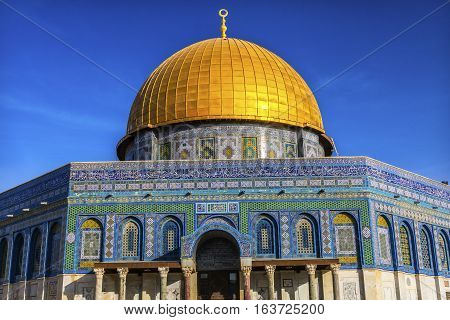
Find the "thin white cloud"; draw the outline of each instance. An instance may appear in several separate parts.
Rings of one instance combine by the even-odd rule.
[[[56,109],[50,106],[46,106],[38,105],[34,102],[32,103],[28,101],[20,101],[14,98],[6,96],[0,96],[0,109],[3,109],[3,112],[19,112],[28,114],[31,117],[39,116],[50,121],[50,122],[68,124],[82,128],[92,127],[104,131],[112,132],[116,130],[113,128],[120,128],[120,125],[112,125],[110,121],[105,121],[104,118],[100,119],[86,114],[80,113],[75,110],[72,112],[68,112],[62,109]]]

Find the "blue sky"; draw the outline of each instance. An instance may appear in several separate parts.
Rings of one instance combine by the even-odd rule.
[[[220,21],[216,11],[223,7],[229,10],[228,35],[257,43],[280,55],[299,72],[316,93],[327,133],[334,138],[340,155],[365,155],[440,181],[449,179],[450,164],[449,95],[450,59],[450,8],[448,4],[336,79],[336,75],[443,4],[446,0],[408,1],[298,1],[287,0],[269,1],[99,1],[52,1],[48,0],[32,1],[0,0],[0,192],[10,188],[72,161],[95,161],[116,160],[115,145],[124,134],[129,110],[136,93],[129,87],[138,88],[159,63],[176,51],[196,41],[219,36]],[[5,5],[5,2],[120,79],[116,79],[69,48]]]

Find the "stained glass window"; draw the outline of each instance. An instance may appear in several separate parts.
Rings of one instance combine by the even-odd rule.
[[[400,246],[403,265],[410,266],[412,266],[411,253],[409,237],[409,234],[405,226],[401,226],[400,229]]]
[[[164,224],[163,229],[163,255],[168,255],[172,256],[180,254],[179,253],[179,229],[178,225],[175,221],[171,220],[170,220]]]
[[[95,261],[100,261],[101,255],[101,242],[102,232],[100,223],[94,219],[88,219],[83,223],[81,227],[82,231],[81,248],[81,256],[80,267],[92,267]]]
[[[242,140],[243,155],[243,159],[254,159],[258,158],[257,138],[255,137],[243,137]]]
[[[422,229],[420,233],[420,244],[422,259],[423,267],[426,269],[431,269],[431,260],[429,247],[429,243],[428,236],[425,231],[425,230]]]
[[[345,264],[353,264],[357,263],[357,253],[356,240],[355,225],[352,219],[347,213],[341,213],[337,214],[333,220],[334,224],[335,239],[336,245],[336,252],[339,259],[340,263]]]
[[[122,257],[139,257],[139,229],[136,223],[132,221],[127,221],[124,226],[122,241]]]
[[[257,254],[274,254],[274,246],[273,227],[271,223],[266,219],[261,219],[257,224],[256,230],[257,236]]]
[[[441,269],[445,271],[449,271],[448,254],[446,240],[442,234],[439,234],[438,237],[438,245],[439,243],[438,252],[438,258],[440,262]]]
[[[315,250],[314,249],[313,228],[311,222],[305,218],[301,218],[297,224],[296,233],[297,231],[297,240],[298,254],[302,255],[303,254],[309,255],[314,254]]]
[[[6,273],[7,267],[6,269],[7,263],[8,246],[8,242],[4,237],[0,243],[0,279],[5,279],[6,277]]]
[[[390,240],[391,242],[390,235],[389,226],[386,218],[380,215],[377,220],[378,232],[378,240],[380,256],[380,263],[384,265],[392,265],[392,258]]]
[[[202,159],[214,159],[216,158],[215,153],[215,138],[202,138],[204,139],[199,139],[199,158]]]
[[[168,142],[159,145],[159,156],[160,160],[170,160],[171,158],[171,146],[170,142]]]

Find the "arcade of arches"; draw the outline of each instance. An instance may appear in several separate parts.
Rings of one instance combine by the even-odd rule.
[[[300,295],[293,292],[294,282],[293,278],[303,278],[305,286],[298,286],[311,300],[320,299],[340,299],[338,272],[340,266],[337,259],[257,259],[240,256],[239,246],[234,238],[224,231],[209,231],[201,237],[196,247],[194,259],[188,258],[183,258],[179,261],[144,261],[100,263],[95,264],[96,285],[95,294],[96,299],[103,299],[103,278],[106,273],[110,276],[117,272],[119,278],[117,291],[119,299],[123,300],[131,298],[127,291],[127,277],[132,274],[140,275],[143,282],[141,288],[148,286],[145,282],[149,275],[158,273],[159,281],[154,281],[153,284],[159,283],[160,300],[168,299],[168,273],[183,274],[182,289],[180,298],[188,300],[196,299],[201,300],[272,299],[293,299]]]

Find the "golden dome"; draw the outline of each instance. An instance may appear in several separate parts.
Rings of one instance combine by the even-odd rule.
[[[127,129],[127,135],[144,128],[153,128],[164,125],[191,121],[224,119],[229,120],[244,120],[263,121],[312,128],[322,133],[324,129],[318,105],[310,89],[300,75],[285,61],[270,51],[250,42],[232,38],[215,38],[193,44],[175,53],[161,64],[147,79],[137,95],[131,109]]]

